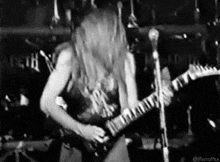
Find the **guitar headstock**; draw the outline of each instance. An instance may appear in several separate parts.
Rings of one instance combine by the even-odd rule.
[[[195,80],[195,79],[209,76],[220,75],[220,69],[219,71],[216,67],[212,67],[207,65],[206,66],[198,65],[190,64],[189,67],[188,71],[187,71],[189,75],[191,78],[191,79]]]

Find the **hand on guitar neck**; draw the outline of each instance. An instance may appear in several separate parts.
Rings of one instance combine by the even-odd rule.
[[[163,99],[164,105],[166,106],[170,105],[170,104],[172,101],[172,97],[174,96],[173,92],[168,89],[168,85],[171,84],[171,78],[169,70],[166,66],[165,68],[162,69],[161,74],[162,87]]]
[[[162,88],[163,98],[164,106],[166,106],[170,105],[172,101],[172,96],[173,98],[174,94],[173,92],[169,90],[167,86],[165,86]]]

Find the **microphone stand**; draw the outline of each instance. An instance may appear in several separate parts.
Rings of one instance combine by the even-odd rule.
[[[218,13],[218,9],[219,3],[218,5],[218,0],[215,0],[215,23],[218,23],[219,22],[218,15],[219,17]]]
[[[138,26],[137,22],[136,24],[137,19],[134,13],[134,4],[133,0],[130,0],[131,12],[130,17],[129,15],[129,19],[128,28],[137,28]]]
[[[55,0],[53,1],[54,5],[54,14],[52,18],[52,23],[55,23],[53,25],[57,25],[60,19],[60,18],[58,10],[58,5],[57,0]],[[52,26],[52,27],[53,27],[54,26]]]
[[[118,10],[118,14],[119,22],[122,23],[122,9],[123,5],[121,1],[118,1],[117,6]]]
[[[159,54],[157,48],[159,33],[155,28],[152,28],[149,32],[149,38],[152,44],[152,52],[155,68],[154,72],[155,76],[155,83],[156,91],[158,99],[158,107],[160,111],[160,123],[162,147],[163,156],[164,162],[169,162],[169,156],[168,143],[166,126],[165,117],[164,105],[163,96],[162,86],[161,79],[160,63],[159,58]]]

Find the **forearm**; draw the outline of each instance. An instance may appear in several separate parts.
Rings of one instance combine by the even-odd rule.
[[[64,128],[70,131],[75,133],[80,136],[86,139],[86,140],[103,143],[103,142],[108,138],[103,135],[105,135],[105,131],[103,129],[96,126],[90,125],[85,125],[72,118],[66,111],[57,105],[56,104],[54,100],[54,102],[50,102],[50,100],[46,99],[47,100],[41,99],[41,108],[46,114],[50,115],[52,119],[53,119],[58,123]],[[69,135],[69,132],[68,133]]]
[[[83,125],[83,124],[74,119],[63,109],[54,102],[56,101],[52,101],[48,100],[46,101],[43,99],[41,99],[41,110],[46,114],[50,116],[50,117],[64,128],[71,131],[77,133],[75,134],[80,134],[80,127],[84,126]]]
[[[136,106],[137,106],[137,105],[139,102],[138,97],[137,90],[135,85],[134,85],[131,87],[129,88],[134,90],[132,90],[132,94],[129,94],[128,97],[128,103],[130,108],[132,108]]]
[[[128,53],[128,58],[125,63],[125,76],[126,76],[125,78],[127,86],[128,102],[130,108],[131,106],[131,108],[136,106],[138,102],[138,97],[136,81],[135,77],[136,73],[136,69],[135,62],[133,55],[130,53]]]

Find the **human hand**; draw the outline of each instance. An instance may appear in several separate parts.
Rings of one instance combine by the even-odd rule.
[[[87,140],[90,141],[102,143],[106,142],[109,138],[110,137],[105,136],[105,131],[101,128],[96,126],[90,125],[81,125],[79,129],[79,132],[80,136],[81,136]]]
[[[172,101],[172,97],[174,96],[173,92],[169,89],[169,85],[171,84],[171,79],[170,72],[168,68],[169,67],[164,67],[162,70],[161,74],[162,76],[162,86],[163,102],[165,106],[171,105],[170,104]]]
[[[164,105],[166,106],[170,105],[170,104],[172,101],[172,97],[174,96],[173,92],[169,90],[167,86],[166,86],[162,88],[162,90]]]

